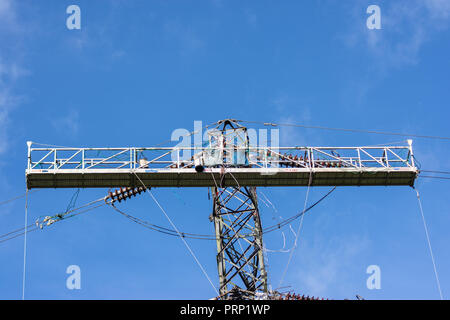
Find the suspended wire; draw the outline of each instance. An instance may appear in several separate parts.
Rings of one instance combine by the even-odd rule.
[[[401,140],[399,141],[391,142],[375,144],[368,145],[364,145],[364,147],[375,147],[384,146],[395,145],[393,146],[405,143],[407,143],[407,140]]]
[[[365,133],[385,135],[390,135],[410,137],[421,138],[431,139],[444,140],[450,140],[450,137],[437,136],[425,135],[410,134],[393,132],[387,132],[371,130],[354,129],[340,128],[317,126],[288,123],[280,123],[260,122],[254,121],[238,120],[241,122],[257,124],[261,124],[265,126],[283,126],[296,127],[314,129],[328,130],[348,132]]]
[[[37,224],[32,224],[27,226],[27,230],[26,232],[22,232],[20,233],[5,239],[0,240],[0,243],[2,243],[13,239],[18,237],[40,229],[40,228],[35,225]],[[103,203],[98,205],[76,213],[72,215],[67,216],[62,219],[55,221],[54,223],[60,222],[79,215],[86,212],[93,210],[106,204]],[[31,227],[32,227],[32,229],[28,229]],[[24,228],[20,229],[23,230]]]
[[[144,227],[167,235],[179,237],[180,236],[175,230],[167,228],[157,225],[153,224],[126,213],[118,208],[113,204],[109,204],[115,211],[134,222]],[[216,238],[209,235],[195,234],[190,233],[180,232],[182,237],[194,239],[209,240],[216,240]]]
[[[424,170],[420,169],[419,172],[419,177],[422,178],[431,178],[445,180],[450,180],[450,177],[439,176],[431,175],[433,176],[427,175],[423,175],[422,172],[439,174],[450,175],[450,171],[430,170]]]
[[[317,201],[312,205],[307,208],[303,211],[298,214],[287,219],[278,224],[272,226],[267,228],[263,229],[263,233],[265,234],[271,232],[272,232],[288,224],[289,224],[298,218],[302,216],[321,202],[326,198],[334,191],[336,190],[336,185]]]
[[[65,216],[62,218],[56,221],[54,223],[64,221],[68,219],[79,215],[93,210],[97,208],[101,207],[105,205],[105,203],[100,203],[102,204],[99,204],[90,208],[88,208],[82,211],[69,215]]]
[[[294,247],[292,247],[289,249],[285,249],[286,247],[286,237],[283,230],[281,233],[283,240],[283,247],[280,249],[275,250],[273,249],[269,249],[264,246],[264,251],[267,252],[275,253],[279,252],[284,253],[290,252]],[[266,203],[268,202],[271,206],[275,213],[278,213],[278,211],[271,201],[268,198],[265,194],[265,193],[260,190],[259,191],[263,196],[265,199],[265,201],[261,197],[260,200],[263,200],[264,204],[268,207],[270,206]],[[279,215],[276,217],[274,213],[272,213],[272,218],[277,221],[281,223],[280,218],[282,219],[283,218]],[[289,225],[291,231],[296,237],[296,235],[291,225]]]
[[[288,261],[286,266],[279,283],[278,287],[281,287],[282,283],[287,272],[294,253],[297,246],[298,238],[299,237],[302,225],[303,225],[304,215],[302,215],[296,235],[294,243],[293,249],[290,253]],[[307,189],[304,203],[303,212],[305,211],[306,207],[312,180],[312,171],[310,171],[310,173],[308,185]]]
[[[28,188],[26,188],[25,205],[25,219],[24,223],[25,227],[24,238],[24,247],[23,266],[23,277],[22,296],[22,300],[25,300],[25,289],[26,269],[26,263],[27,243],[27,232],[28,212]]]
[[[27,230],[26,232],[24,231],[5,239],[0,240],[0,243],[2,243],[13,239],[18,237],[29,233],[41,229],[35,225],[37,224],[32,224],[27,226]],[[69,216],[67,216],[62,219],[55,221],[54,223],[66,220],[73,217],[78,215],[95,209],[104,205],[105,204],[101,204],[96,206],[77,213]],[[18,230],[24,230],[24,228],[22,228]],[[2,235],[0,238],[5,236],[6,235]],[[8,233],[10,234],[14,233],[12,232]],[[32,229],[28,229],[31,228],[32,226]]]
[[[79,187],[74,193],[71,198],[69,202],[65,212],[67,212],[75,207],[79,194],[81,189]]]
[[[27,232],[26,233],[24,232],[21,233],[10,237],[9,238],[0,240],[0,243],[2,243],[13,239],[18,237],[29,233],[35,231],[39,229],[38,227],[34,227],[33,229],[27,229]]]
[[[442,171],[426,170],[419,170],[422,172],[436,173],[445,174],[450,174],[450,171]]]
[[[76,147],[62,146],[58,145],[54,145],[42,143],[34,142],[30,142],[34,145],[38,145],[47,147],[60,148],[74,148]]]
[[[22,231],[26,228],[24,227],[14,230],[2,235],[0,235],[0,238],[2,238],[12,234],[16,233],[20,231]],[[29,228],[31,227],[36,224],[30,224],[26,227]]]
[[[171,139],[168,139],[154,146],[155,147],[157,147],[170,142],[176,142]],[[213,123],[206,125],[202,127],[202,130],[207,129],[212,126],[218,124],[218,122],[214,122],[216,123]],[[198,129],[197,131],[194,130],[185,135],[181,136],[182,137],[188,137],[197,133],[198,133]],[[203,137],[202,138],[203,140]]]
[[[77,148],[75,147],[65,146],[48,144],[44,143],[34,142],[35,141],[31,142],[33,145],[37,145],[46,147],[59,148]],[[171,139],[168,139],[154,146],[155,147],[157,147],[169,142],[175,142]],[[207,129],[212,126],[218,124],[218,122],[214,122],[214,123],[209,124],[202,127],[202,130]],[[181,137],[187,137],[197,133],[197,132],[199,132],[194,130],[187,134]]]
[[[173,236],[182,237],[187,238],[201,240],[218,240],[217,238],[207,234],[198,234],[194,233],[182,232],[177,233],[177,231],[173,229],[168,228],[154,224],[136,217],[119,209],[115,206],[110,203],[106,203],[109,205],[117,212],[134,222],[149,229],[162,233]],[[289,225],[294,221],[299,218],[314,207],[321,202],[331,194],[337,187],[334,187],[313,204],[307,208],[303,211],[274,225],[264,228],[262,232],[264,234],[266,234],[280,229],[287,225]],[[242,237],[251,237],[253,234],[243,234]]]
[[[146,186],[137,174],[133,170],[133,172],[138,179],[141,183],[147,192],[151,197],[163,213],[173,228],[179,235],[181,239],[201,270],[213,288],[215,292],[219,295],[219,293],[210,278],[200,262],[186,241],[182,236],[182,235],[177,228],[168,215],[162,207],[154,196],[150,189]]]
[[[94,204],[105,200],[105,198],[100,198],[84,205],[65,212],[64,214],[56,214],[50,218],[58,218],[55,222],[59,222],[97,208],[104,205],[105,203],[92,207],[80,212],[76,211],[93,205]],[[331,190],[315,203],[304,211],[294,216],[284,220],[279,223],[263,229],[263,233],[269,233],[279,229],[290,223],[304,214],[328,196],[336,188]],[[24,230],[27,229],[27,233],[40,229],[36,226],[36,222],[28,225],[25,227],[19,228],[4,234],[0,235],[0,243],[16,238],[25,234]],[[121,211],[122,214],[133,220],[138,221],[144,226],[150,226],[160,230],[154,230],[156,231],[164,231],[171,235],[180,236],[175,230],[155,225],[148,222],[132,216],[114,207],[117,210]],[[206,240],[218,240],[210,235],[180,232],[182,236],[188,238]],[[70,215],[73,211],[77,213]],[[250,234],[243,236],[251,236]],[[10,237],[3,239],[8,236]]]
[[[68,211],[63,214],[58,214],[48,217],[55,219],[51,224],[66,220],[73,217],[77,216],[81,214],[95,209],[106,204],[101,202],[99,205],[93,206],[95,204],[101,201],[105,201],[105,198],[101,198],[96,200],[95,200],[77,208],[72,209]],[[39,218],[35,223],[29,224],[24,227],[14,230],[4,234],[0,235],[0,243],[2,243],[11,240],[20,236],[25,235],[30,232],[40,229],[38,226]],[[86,208],[85,210],[79,211],[84,208]],[[6,237],[6,239],[1,239]]]
[[[440,283],[436,266],[434,255],[432,249],[431,242],[429,237],[428,228],[425,219],[422,205],[419,193],[419,191],[413,187],[413,188],[416,192],[417,197],[421,214],[422,219],[425,231],[427,241],[430,254],[432,261],[435,276],[437,285],[441,300],[443,300],[443,297]]]
[[[450,180],[450,177],[433,176],[420,175],[417,177],[422,178],[431,178],[445,180]]]
[[[412,157],[414,161],[414,163],[419,170],[419,173],[422,166],[421,163],[415,156],[416,155],[412,155]]]
[[[0,201],[0,205],[3,205],[16,200],[23,198],[27,195],[27,193],[24,193],[22,194],[7,200],[5,200],[1,202]],[[40,191],[38,190],[31,190],[33,191],[29,191],[28,194],[28,195],[35,192]]]

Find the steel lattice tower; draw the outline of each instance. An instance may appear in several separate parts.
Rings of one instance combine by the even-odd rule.
[[[267,292],[267,274],[265,268],[263,251],[262,230],[258,207],[256,191],[256,187],[226,187],[224,188],[212,188],[213,195],[213,210],[212,219],[214,223],[217,247],[217,262],[220,286],[220,294],[225,298],[232,288],[239,287],[241,282],[243,289],[253,292],[259,291]]]

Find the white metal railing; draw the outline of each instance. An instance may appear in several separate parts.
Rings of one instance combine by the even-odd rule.
[[[139,148],[132,147],[124,148],[33,148],[32,143],[28,143],[28,170],[40,169],[49,170],[61,170],[128,169],[152,168],[157,169],[190,168],[196,166],[196,159],[206,166],[222,165],[238,167],[269,168],[279,167],[294,168],[388,168],[397,167],[415,167],[411,144],[410,140],[408,146],[353,147],[250,147],[246,148],[240,147],[216,149],[205,147],[161,147]],[[215,158],[210,157],[213,153]]]

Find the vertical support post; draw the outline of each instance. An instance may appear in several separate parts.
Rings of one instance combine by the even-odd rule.
[[[129,164],[130,169],[134,169],[133,166],[134,160],[133,162],[134,156],[134,148],[130,148],[129,151],[130,149],[130,158],[129,156],[130,166]]]
[[[360,148],[357,148],[358,158],[358,165],[360,169],[362,166],[361,161]]]
[[[53,165],[53,169],[57,169],[57,149],[55,149],[57,148],[53,149],[54,156]]]
[[[385,160],[387,168],[388,167],[390,166],[389,163],[388,152],[388,148],[385,148],[384,150],[385,156]]]
[[[85,149],[82,149],[82,169],[85,169]]]
[[[408,155],[411,160],[411,166],[415,168],[414,157],[412,146],[412,141],[413,141],[412,139],[408,139],[407,141],[409,148],[409,155]]]
[[[212,219],[214,223],[217,246],[217,261],[220,287],[219,291],[223,299],[227,299],[229,295],[230,290],[236,287],[243,289],[250,292],[267,292],[267,273],[265,269],[262,235],[262,228],[258,208],[256,192],[256,188],[252,187],[220,187],[216,188],[212,188],[213,198],[213,210]]]
[[[214,212],[216,212],[216,200],[213,201],[213,219],[214,223],[215,233],[217,248],[218,253],[216,257],[219,277],[219,284],[220,288],[226,288],[226,273],[225,266],[224,261],[225,263],[225,258],[224,254],[222,236],[223,230],[222,226],[221,219],[215,216]],[[218,192],[218,189],[213,187],[211,189],[211,193],[214,200],[215,198]],[[221,295],[227,291],[219,290]]]
[[[31,169],[32,165],[31,164],[31,151],[32,141],[27,141],[28,153],[28,169]]]

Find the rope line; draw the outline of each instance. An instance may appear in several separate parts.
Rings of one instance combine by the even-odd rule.
[[[25,300],[25,290],[26,270],[26,262],[27,242],[27,232],[28,212],[28,188],[26,189],[25,202],[25,219],[24,223],[25,227],[24,238],[24,248],[23,265],[23,269],[22,288],[22,300]]]
[[[213,288],[215,292],[219,295],[219,293],[207,273],[198,259],[184,238],[170,218],[166,212],[162,207],[153,194],[150,189],[143,182],[137,174],[133,170],[133,172],[138,179],[146,190],[153,200],[164,214],[167,219],[171,225],[172,227],[178,234],[188,250],[207,279]]]
[[[416,192],[417,197],[419,205],[421,215],[423,223],[427,241],[430,254],[432,261],[435,277],[440,297],[441,300],[443,300],[443,296],[437,270],[434,255],[432,249],[431,242],[429,236],[428,228],[426,222],[423,211],[423,209],[419,193],[419,191],[413,187]]]
[[[279,287],[281,287],[282,283],[287,272],[294,253],[297,246],[299,236],[302,225],[303,225],[304,215],[302,215],[296,235],[292,251],[290,253],[288,261],[285,269],[280,280],[278,288]],[[308,200],[310,188],[312,180],[312,171],[310,171],[309,181],[305,198],[303,212],[306,210],[307,200]]]

